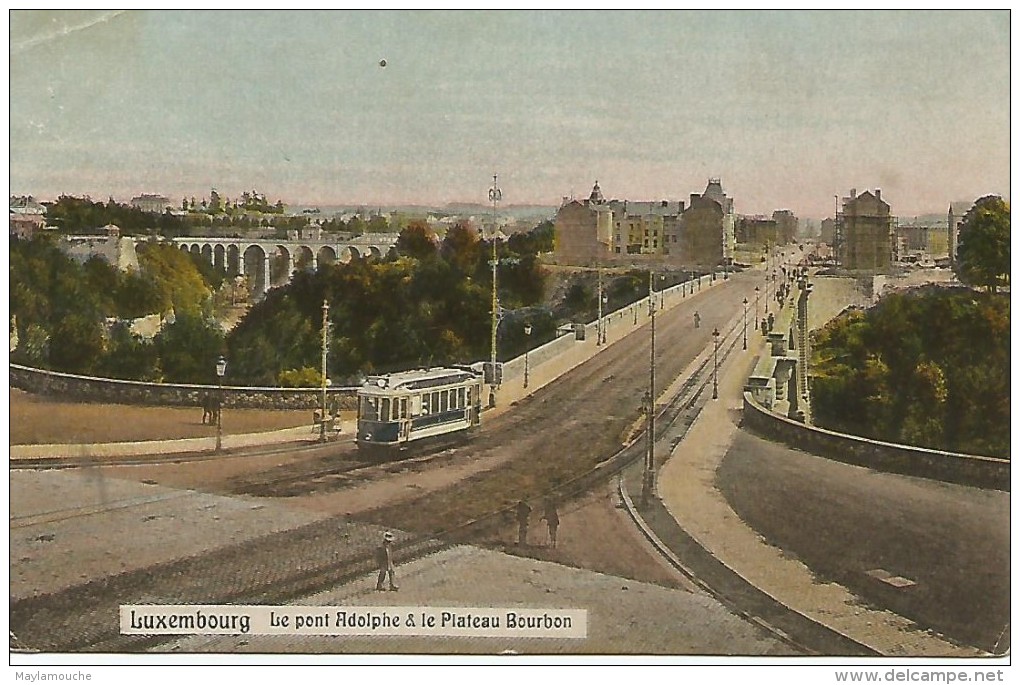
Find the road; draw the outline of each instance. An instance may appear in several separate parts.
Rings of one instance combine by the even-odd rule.
[[[823,578],[839,583],[870,603],[891,610],[952,639],[996,653],[1009,646],[1010,577],[1010,494],[873,471],[821,458],[739,431],[717,475],[717,484],[736,513],[771,544],[796,557]],[[868,574],[880,569],[915,583],[898,588]]]
[[[536,498],[614,453],[638,421],[647,382],[649,338],[642,330],[622,342],[610,345],[596,357],[492,420],[470,445],[444,454],[430,464],[381,466],[369,482],[323,477],[321,459],[256,458],[246,472],[236,459],[213,463],[96,469],[97,475],[131,479],[161,487],[187,487],[214,495],[251,492],[251,469],[270,471],[290,465],[283,492],[258,491],[263,499],[316,510],[317,521],[268,535],[262,533],[237,544],[190,551],[188,558],[173,558],[133,567],[136,548],[153,544],[144,530],[117,529],[117,534],[95,542],[110,555],[111,571],[93,575],[86,584],[36,595],[12,604],[11,625],[22,640],[44,648],[76,651],[86,649],[117,650],[147,648],[142,644],[119,637],[110,621],[117,605],[133,601],[259,603],[287,602],[352,579],[369,556],[380,526],[424,533],[438,533],[525,498]],[[579,517],[565,508],[563,549],[553,554],[536,545],[520,550],[524,554],[643,579],[675,588],[684,584],[634,536],[620,536],[620,523],[606,497],[596,498],[597,512]],[[657,316],[657,367],[662,388],[710,343],[713,326],[725,326],[743,297],[754,288],[749,273],[713,287]],[[349,561],[338,565],[337,526],[351,525]],[[487,531],[480,539],[468,534],[468,540],[503,548],[502,532]],[[585,545],[585,537],[619,542],[615,545]],[[302,481],[296,461],[308,464],[308,477]],[[701,328],[692,327],[695,307],[701,314]],[[49,535],[36,535],[26,544],[39,545]],[[189,529],[185,534],[202,538],[200,530]],[[32,562],[45,566],[45,555]],[[177,545],[163,543],[163,552]]]

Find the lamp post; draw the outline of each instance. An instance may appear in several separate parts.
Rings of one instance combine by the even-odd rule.
[[[528,357],[530,345],[530,336],[532,331],[532,327],[530,323],[524,325],[524,331],[526,338],[525,358],[524,359],[524,388],[527,388],[529,384],[529,357]]]
[[[714,343],[714,356],[713,379],[713,399],[718,399],[718,360],[719,340],[720,334],[717,327],[712,332]]]
[[[494,408],[496,404],[495,392],[496,384],[497,342],[497,333],[499,306],[497,284],[497,268],[498,264],[496,242],[497,222],[497,205],[502,196],[501,191],[497,184],[497,175],[493,174],[493,186],[489,189],[488,196],[492,204],[492,256],[491,260],[492,272],[492,300],[491,305],[492,309],[491,328],[491,379],[492,383],[490,387],[489,406]]]
[[[596,339],[596,346],[603,345],[604,339],[603,304],[604,305],[602,275],[602,269],[600,263],[597,268],[597,303],[598,311],[597,316]]]
[[[742,349],[745,350],[747,349],[747,330],[746,321],[747,315],[748,299],[745,297],[743,300],[743,338]]]
[[[322,329],[321,352],[321,405],[319,442],[326,442],[327,392],[328,381],[327,374],[328,330],[328,315],[329,307],[328,300],[324,300],[322,306]]]
[[[759,313],[759,297],[760,291],[759,286],[755,286],[755,306],[754,329],[758,331]]]
[[[648,425],[647,430],[647,442],[644,475],[642,482],[642,503],[647,504],[653,495],[655,490],[654,450],[655,434],[655,310],[654,303],[651,299],[651,288],[652,282],[650,277],[649,285],[650,289],[650,307],[651,325],[650,329],[651,341],[649,361],[649,388],[647,396]]]
[[[602,335],[602,344],[606,345],[606,330],[609,326],[609,317],[606,313],[606,307],[609,303],[609,296],[604,293],[602,295],[602,314],[600,315],[602,318],[602,325],[599,330]]]
[[[222,423],[221,418],[223,402],[222,382],[226,371],[227,361],[224,356],[220,356],[215,366],[218,383],[217,421],[216,452],[222,451]]]

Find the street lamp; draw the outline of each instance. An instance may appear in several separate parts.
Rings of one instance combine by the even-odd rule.
[[[489,400],[489,407],[496,407],[495,389],[497,385],[496,380],[497,348],[497,330],[499,322],[499,306],[497,282],[497,269],[498,265],[496,239],[497,235],[497,206],[502,197],[501,189],[497,185],[498,176],[493,174],[493,185],[488,192],[488,197],[492,205],[492,257],[491,261],[492,273],[492,298],[491,307],[492,311],[491,332],[491,380]]]
[[[602,344],[606,345],[606,330],[609,326],[609,316],[606,315],[606,310],[609,303],[609,296],[604,293],[602,295],[602,323],[599,332],[602,336]]]
[[[529,383],[529,360],[528,356],[530,345],[530,336],[532,331],[532,327],[530,323],[524,325],[524,331],[526,338],[524,377],[524,388],[527,388]]]
[[[328,329],[328,315],[329,307],[328,300],[324,300],[322,306],[322,330],[321,353],[321,387],[322,393],[321,402],[320,431],[319,442],[326,442],[327,389],[329,382],[327,376]]]
[[[759,297],[760,291],[759,286],[755,286],[755,306],[754,329],[758,331],[759,313]]]
[[[642,485],[642,503],[647,505],[655,490],[654,450],[655,436],[655,326],[655,311],[654,302],[650,300],[650,307],[651,325],[650,329],[651,341],[649,361],[649,388],[647,396],[648,425],[646,454],[644,475]],[[651,277],[649,282],[651,299]]]
[[[714,340],[714,357],[713,380],[713,399],[718,399],[718,360],[719,340],[720,334],[717,327],[713,331],[712,335]]]
[[[747,349],[747,331],[746,322],[748,302],[746,296],[743,300],[743,344],[742,349],[745,350]]]
[[[221,419],[223,400],[222,381],[226,371],[227,361],[225,357],[220,356],[215,367],[218,383],[217,421],[216,451],[219,452],[222,450],[222,423]]]

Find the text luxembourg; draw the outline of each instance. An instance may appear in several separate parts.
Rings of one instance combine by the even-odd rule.
[[[560,638],[574,639],[587,637],[587,609],[485,607],[369,606],[356,606],[176,605],[122,605],[121,610],[121,632],[125,634],[214,634],[360,636],[437,636]]]

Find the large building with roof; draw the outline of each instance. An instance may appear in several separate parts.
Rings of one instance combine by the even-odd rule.
[[[873,192],[866,191],[858,195],[855,190],[851,190],[850,197],[843,197],[839,236],[840,263],[844,268],[863,271],[884,272],[890,270],[894,249],[893,219],[890,212],[890,206],[881,198],[881,190],[877,189]]]
[[[636,257],[659,257],[678,264],[716,266],[732,255],[735,223],[732,200],[723,191],[719,179],[709,179],[705,194],[691,194],[691,202],[665,200],[645,202],[622,200],[606,201],[597,181],[586,201],[565,199],[555,219],[556,258],[563,263],[588,264],[600,261],[624,261]]]

